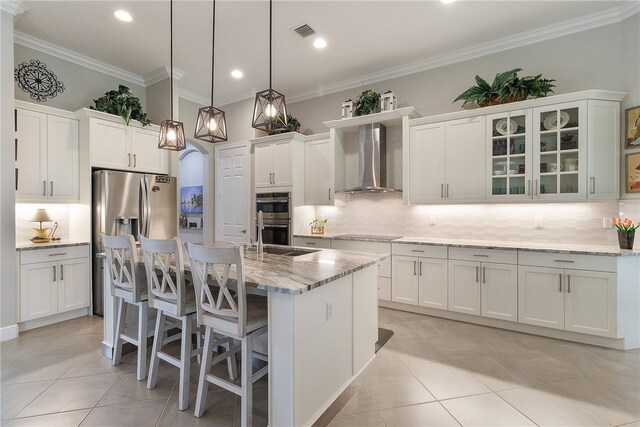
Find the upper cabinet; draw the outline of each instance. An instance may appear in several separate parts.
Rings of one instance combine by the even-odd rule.
[[[625,93],[592,90],[413,120],[410,123],[409,142],[405,144],[404,171],[406,203],[414,204],[427,203],[491,201],[575,201],[619,198],[619,143],[620,101],[625,97]]]
[[[138,122],[132,120],[128,127],[120,117],[87,109],[82,109],[75,113],[81,117],[81,131],[82,139],[87,141],[90,146],[90,162],[92,167],[104,168],[163,174],[168,173],[167,151],[157,149],[159,130],[158,126],[152,125],[143,128]]]
[[[303,187],[304,155],[304,135],[294,132],[269,136],[252,140],[254,152],[254,185],[256,189],[262,188],[289,187],[296,185]]]
[[[30,203],[49,202],[78,202],[79,198],[78,122],[71,113],[46,107],[34,106],[29,110],[30,104],[16,101],[15,125],[16,133],[15,143],[16,153],[16,202]]]
[[[305,144],[305,205],[333,205],[335,201],[335,192],[343,189],[344,175],[344,151],[340,140],[335,138],[330,138],[329,133],[309,136]]]

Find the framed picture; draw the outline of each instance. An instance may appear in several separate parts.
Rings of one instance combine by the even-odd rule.
[[[625,159],[626,169],[626,193],[640,193],[640,152],[635,153],[627,154]]]
[[[632,108],[625,110],[625,148],[631,148],[640,147],[640,105]]]
[[[188,186],[186,187],[181,187],[181,214],[203,214],[203,186]]]

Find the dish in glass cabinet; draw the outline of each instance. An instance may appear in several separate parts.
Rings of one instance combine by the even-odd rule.
[[[501,135],[511,135],[517,132],[518,126],[515,120],[511,119],[509,119],[510,125],[509,131],[507,128],[507,119],[501,119],[496,122],[496,123],[495,127],[497,132]]]
[[[564,128],[568,122],[570,117],[568,113],[564,111],[560,111],[560,122],[558,127],[558,116],[555,112],[549,115],[544,119],[543,124],[544,128],[548,130],[555,130],[559,128]]]

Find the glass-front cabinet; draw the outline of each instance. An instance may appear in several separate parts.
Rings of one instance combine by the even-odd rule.
[[[531,199],[532,195],[531,181],[532,177],[531,165],[532,161],[531,124],[531,110],[528,109],[490,115],[486,117],[486,123],[489,161],[487,163],[487,198],[496,200]]]
[[[533,197],[539,199],[584,199],[586,195],[586,137],[587,105],[586,101],[559,104],[533,109]]]

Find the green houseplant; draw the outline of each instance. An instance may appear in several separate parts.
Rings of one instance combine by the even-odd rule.
[[[311,234],[323,234],[324,232],[324,227],[328,220],[327,218],[319,219],[321,218],[314,218],[309,224],[311,227]]]
[[[299,132],[300,128],[301,128],[301,124],[298,119],[291,115],[292,114],[287,114],[287,130],[280,130],[271,132],[270,135],[292,132]],[[282,114],[280,113],[278,118],[282,118]]]
[[[380,108],[380,101],[381,97],[380,94],[369,89],[364,91],[363,91],[361,95],[357,98],[354,104],[354,116],[360,116],[367,115],[373,113],[379,112]]]
[[[533,76],[518,77],[518,73],[523,69],[517,68],[497,74],[491,84],[479,76],[475,76],[476,85],[471,87],[458,96],[453,102],[464,101],[462,106],[472,103],[476,103],[481,107],[525,100],[529,97],[537,98],[547,96],[555,86],[553,83],[556,80],[543,78],[541,74]]]
[[[132,119],[137,120],[144,126],[149,125],[151,121],[147,118],[147,114],[143,112],[139,98],[134,96],[131,92],[129,88],[123,85],[119,85],[118,90],[112,90],[107,92],[100,98],[94,100],[95,106],[91,106],[90,109],[109,113],[122,117],[128,126]]]

